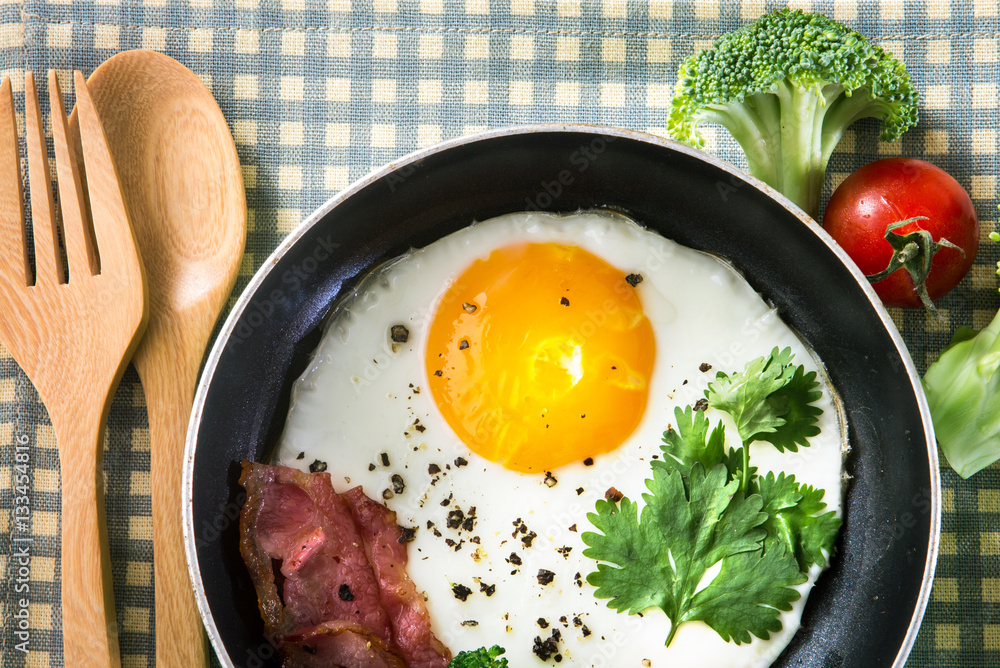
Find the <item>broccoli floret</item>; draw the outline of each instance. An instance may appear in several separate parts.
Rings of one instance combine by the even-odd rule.
[[[498,659],[506,650],[495,644],[491,649],[482,648],[472,651],[465,651],[461,652],[453,659],[448,668],[508,668],[508,661],[505,659]]]
[[[726,127],[746,153],[750,174],[777,189],[817,220],[824,175],[831,154],[848,126],[860,118],[871,117],[883,119],[882,140],[891,142],[918,121],[917,96],[904,65],[867,41],[863,35],[823,15],[785,9],[769,13],[739,30],[723,35],[711,47],[689,57],[680,66],[667,129],[675,138],[698,148],[705,145],[698,126],[711,121]]]

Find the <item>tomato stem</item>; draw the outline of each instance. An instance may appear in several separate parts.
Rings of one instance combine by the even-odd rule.
[[[930,232],[919,228],[906,234],[895,232],[898,228],[922,220],[928,220],[927,216],[918,216],[888,224],[884,236],[894,250],[887,267],[883,271],[866,276],[871,283],[875,283],[886,278],[899,269],[905,269],[911,278],[916,293],[927,310],[936,317],[940,317],[927,291],[926,280],[930,272],[933,256],[943,247],[953,248],[966,255],[961,248],[944,238],[935,242]]]

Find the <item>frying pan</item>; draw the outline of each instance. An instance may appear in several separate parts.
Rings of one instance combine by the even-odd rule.
[[[732,264],[819,355],[842,402],[852,451],[845,464],[850,480],[844,499],[844,523],[830,568],[823,573],[807,601],[802,626],[774,666],[902,668],[913,643],[929,596],[938,547],[941,497],[935,440],[919,377],[896,329],[864,277],[819,225],[775,191],[717,159],[669,140],[625,130],[587,126],[546,125],[508,128],[452,141],[412,154],[373,173],[330,200],[293,232],[261,267],[232,311],[210,353],[198,390],[188,436],[184,480],[186,545],[192,579],[208,634],[224,666],[278,666],[273,650],[264,637],[254,589],[238,550],[238,513],[244,499],[238,481],[241,459],[266,461],[281,432],[292,382],[304,369],[331,304],[375,266],[414,247],[422,247],[472,222],[527,209],[561,212],[600,208],[622,213],[684,245],[718,255]]]

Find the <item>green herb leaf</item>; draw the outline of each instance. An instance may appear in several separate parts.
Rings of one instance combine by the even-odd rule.
[[[806,581],[806,575],[800,571],[794,558],[782,543],[774,549],[741,553],[725,558],[719,573],[708,586],[696,593],[686,616],[682,621],[701,620],[710,626],[726,641],[732,640],[738,644],[750,642],[752,635],[765,639],[782,627],[777,612],[791,610],[791,603],[801,596],[793,587]]]
[[[721,421],[709,433],[709,421],[703,411],[695,411],[690,406],[683,408],[677,406],[675,410],[676,425],[669,428],[663,435],[663,444],[661,448],[665,457],[661,460],[653,460],[652,467],[667,470],[677,470],[685,474],[689,471],[695,463],[700,463],[707,471],[720,463],[727,463],[727,455],[725,449],[725,430]],[[731,477],[734,472],[730,470]]]
[[[495,644],[494,646],[488,649],[484,647],[476,650],[460,652],[452,661],[447,668],[508,668],[508,663],[507,659],[498,659],[498,657],[505,653],[505,649]]]
[[[581,538],[587,546],[584,555],[602,562],[597,571],[588,575],[588,582],[597,587],[596,597],[609,599],[608,607],[636,614],[652,607],[660,607],[673,623],[667,643],[669,645],[680,623],[699,618],[737,642],[749,642],[749,633],[766,639],[777,622],[778,612],[799,594],[793,590],[779,591],[802,581],[796,562],[791,556],[779,567],[780,550],[766,556],[761,547],[767,532],[761,526],[768,517],[761,510],[764,500],[758,495],[745,497],[723,463],[708,470],[696,462],[685,479],[677,469],[654,468],[652,480],[646,480],[650,493],[642,495],[646,504],[640,515],[636,504],[624,497],[619,505],[602,499],[588,518],[601,533],[585,532]],[[721,562],[722,571],[707,588],[698,590],[707,571]],[[741,627],[736,621],[742,618],[746,624]],[[748,555],[728,562],[738,555]]]
[[[730,374],[719,372],[715,381],[710,383],[705,394],[711,407],[729,413],[735,421],[739,435],[745,446],[758,439],[770,442],[780,451],[797,451],[799,446],[808,446],[807,438],[818,434],[817,418],[823,411],[812,404],[821,397],[815,372],[806,372],[802,366],[794,364],[790,347],[783,350],[776,348],[768,356],[757,358],[748,363],[743,371]]]
[[[763,440],[773,444],[781,453],[786,450],[797,452],[799,447],[808,447],[808,438],[818,435],[821,431],[816,421],[823,410],[812,404],[823,396],[818,388],[820,383],[816,380],[816,372],[806,372],[803,366],[797,366],[792,377],[787,384],[775,391],[768,397],[767,402],[785,422],[773,432],[765,432],[758,435],[754,440]]]
[[[790,349],[779,352],[776,347],[769,356],[757,358],[748,363],[743,371],[730,375],[720,371],[715,380],[709,384],[705,394],[710,406],[728,413],[733,417],[739,434],[744,443],[749,443],[760,434],[774,431],[785,422],[767,401],[768,397],[788,383],[794,374],[794,368],[790,368],[792,357]]]
[[[828,557],[832,552],[842,522],[833,511],[823,512],[827,507],[823,501],[824,491],[796,482],[793,475],[769,473],[765,476],[757,479],[757,486],[764,501],[763,509],[769,516],[763,526],[769,532],[765,542],[765,552],[780,544],[785,546],[794,556],[801,571],[806,572],[812,564],[825,565]]]

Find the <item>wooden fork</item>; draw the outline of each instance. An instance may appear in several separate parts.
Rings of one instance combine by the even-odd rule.
[[[29,266],[22,202],[19,150],[10,79],[0,85],[0,251],[5,259],[0,264],[0,340],[32,381],[48,410],[56,435],[61,468],[62,604],[64,665],[78,667],[119,667],[120,662],[104,508],[102,454],[104,427],[113,392],[138,342],[147,317],[144,274],[106,138],[81,72],[74,73],[89,200],[88,210],[75,157],[67,142],[67,120],[55,72],[49,72],[49,91],[68,274],[62,264],[43,127],[32,73],[25,74],[26,139],[36,268],[33,275]]]

